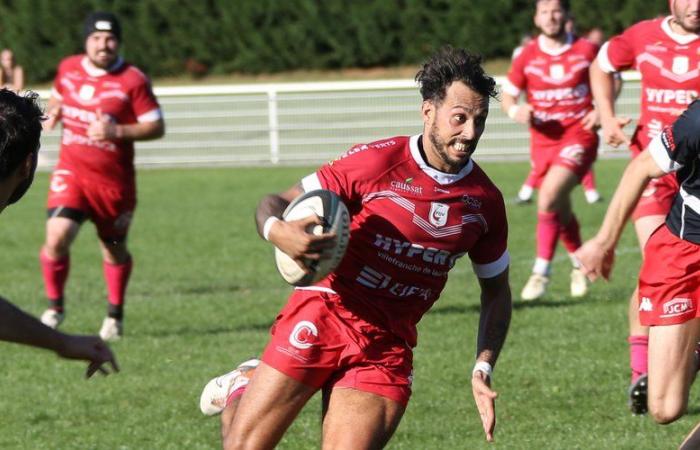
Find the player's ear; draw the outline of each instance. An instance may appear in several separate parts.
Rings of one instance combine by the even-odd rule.
[[[434,117],[435,111],[435,104],[430,100],[424,100],[422,104],[421,111],[424,123],[431,123]]]

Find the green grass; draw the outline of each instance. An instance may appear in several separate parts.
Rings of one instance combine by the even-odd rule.
[[[218,421],[198,413],[198,397],[205,381],[264,348],[269,326],[290,290],[274,271],[271,247],[256,237],[252,218],[255,204],[263,193],[281,190],[309,172],[310,168],[230,169],[141,171],[139,175],[139,203],[130,243],[136,261],[129,292],[124,340],[113,345],[123,370],[120,374],[83,381],[84,364],[60,360],[50,353],[11,344],[0,344],[0,449],[212,449],[220,447]],[[622,240],[613,282],[594,285],[586,300],[572,300],[567,294],[569,265],[560,248],[549,298],[525,305],[516,301],[511,330],[495,374],[498,420],[495,445],[485,444],[469,383],[475,348],[475,332],[479,313],[478,288],[466,258],[458,264],[441,299],[420,323],[420,340],[416,350],[414,395],[402,423],[388,448],[396,449],[674,449],[699,416],[696,391],[692,392],[690,415],[669,426],[657,426],[647,417],[632,417],[625,408],[627,380],[626,300],[634,285],[640,257],[629,229]],[[41,174],[26,199],[0,216],[0,284],[4,295],[32,314],[41,314],[44,304],[37,254],[42,241],[47,174]],[[74,246],[65,327],[68,332],[95,333],[106,310],[99,252],[93,226],[87,223]],[[516,295],[528,276],[534,252],[534,207],[508,205],[510,225],[511,283]],[[319,440],[319,398],[313,398],[280,444],[279,449],[317,449]],[[487,171],[511,200],[528,169],[527,164],[484,164]],[[579,189],[573,194],[585,237],[591,235],[601,219],[606,205],[586,205]],[[598,185],[608,200],[625,162],[605,161],[597,165]]]

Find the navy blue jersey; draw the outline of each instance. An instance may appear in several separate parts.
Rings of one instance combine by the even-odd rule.
[[[675,172],[681,189],[674,199],[673,205],[666,218],[666,223],[672,233],[685,240],[700,244],[700,175],[699,171],[700,155],[700,101],[696,100],[688,108],[671,126],[665,128],[660,135],[653,139],[649,145],[648,149],[658,166],[667,173]]]

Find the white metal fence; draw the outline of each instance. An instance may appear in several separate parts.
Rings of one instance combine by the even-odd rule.
[[[166,136],[160,140],[136,143],[136,166],[219,165],[242,165],[318,163],[334,158],[356,143],[366,143],[391,136],[417,134],[422,128],[420,113],[420,95],[413,80],[381,80],[373,81],[167,87],[154,89],[162,106],[166,122]],[[528,154],[528,132],[526,127],[514,123],[503,114],[497,101],[492,100],[486,131],[482,137],[475,158],[479,160],[526,159]],[[638,117],[639,91],[639,77],[635,72],[624,75],[625,83],[617,104],[619,112],[634,119]],[[57,158],[60,133],[60,129],[44,134],[40,162],[41,167],[52,167]],[[604,149],[607,156],[627,155],[625,151]],[[45,99],[49,92],[40,92]]]

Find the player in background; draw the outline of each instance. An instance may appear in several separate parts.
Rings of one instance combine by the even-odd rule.
[[[37,103],[37,95],[31,92],[21,96],[7,89],[0,89],[0,213],[8,206],[15,203],[21,199],[32,183],[37,164],[43,115]],[[114,371],[118,371],[117,363],[108,346],[98,336],[88,336],[72,335],[58,332],[44,325],[38,320],[17,308],[4,298],[0,297],[0,340],[24,344],[55,351],[62,358],[84,360],[90,362],[86,374],[88,378],[98,370],[107,375],[108,369],[102,366],[108,362]]]
[[[520,204],[530,203],[535,190],[541,185],[544,174],[538,172],[536,168],[533,166],[523,184],[519,190],[515,201]],[[602,198],[598,191],[597,191],[593,166],[582,176],[581,183],[586,201],[591,204],[601,202]],[[569,13],[565,25],[565,31],[569,34],[576,35],[576,31],[575,20],[572,14]],[[532,40],[532,36],[526,35],[529,39],[526,41],[521,40],[520,44],[512,53],[512,59],[519,55],[526,44]],[[601,44],[593,41],[598,46]],[[586,39],[590,40],[586,35]]]
[[[598,116],[593,107],[589,84],[588,68],[598,49],[588,41],[565,32],[565,25],[569,7],[568,2],[561,0],[538,0],[536,4],[534,22],[541,32],[535,40],[526,46],[512,64],[503,87],[502,104],[504,111],[516,122],[530,126],[531,144],[531,159],[537,178],[543,178],[537,203],[538,215],[536,234],[537,247],[535,263],[530,277],[521,293],[522,300],[535,300],[545,295],[551,274],[551,263],[560,237],[571,258],[572,264],[570,291],[572,297],[583,297],[587,291],[587,283],[572,253],[581,245],[579,224],[572,210],[570,194],[596,159],[599,139],[594,130]],[[518,105],[518,98],[524,91],[527,102]]]
[[[596,105],[599,110],[604,141],[615,147],[622,145],[629,146],[633,157],[637,156],[664,127],[671,124],[700,91],[700,0],[677,0],[670,2],[671,16],[642,21],[632,26],[603,45],[591,68],[591,82]],[[647,410],[646,385],[648,336],[649,328],[639,323],[639,307],[638,292],[636,288],[629,301],[628,315],[631,380],[629,391],[629,407],[634,414],[644,414]],[[672,174],[652,180],[642,195],[632,215],[639,246],[643,250],[651,234],[663,223],[678,189],[678,183]],[[621,129],[630,119],[616,116],[614,104],[614,73],[632,68],[641,72],[641,114],[631,139]]]
[[[85,219],[91,220],[96,226],[103,258],[103,270],[107,288],[108,312],[100,330],[100,336],[107,341],[121,337],[125,294],[133,263],[127,247],[127,234],[136,204],[134,157],[134,141],[160,138],[164,133],[164,123],[159,105],[152,91],[149,79],[136,67],[124,61],[118,53],[121,42],[121,27],[115,15],[104,12],[96,12],[89,15],[84,22],[85,54],[67,57],[60,63],[48,105],[47,129],[52,129],[59,120],[63,123],[59,160],[51,178],[47,204],[48,214],[45,243],[40,252],[40,259],[49,307],[42,316],[41,321],[54,329],[64,320],[64,288],[69,272],[70,262],[69,249]]]
[[[481,287],[481,309],[475,365],[470,382],[487,440],[493,440],[495,414],[491,372],[504,343],[511,315],[511,299],[508,278],[507,225],[502,195],[471,157],[484,130],[490,98],[495,95],[495,81],[483,72],[479,59],[463,50],[446,47],[435,53],[416,75],[422,95],[423,135],[396,137],[353,148],[282,194],[264,196],[257,209],[256,220],[259,234],[295,259],[319,259],[319,252],[334,239],[333,235],[312,236],[305,231],[311,223],[321,223],[317,216],[289,222],[279,220],[288,203],[303,192],[323,188],[339,194],[351,213],[350,240],[345,258],[334,272],[314,286],[296,288],[271,330],[272,337],[260,361],[248,361],[234,371],[209,381],[199,404],[205,415],[222,411],[224,448],[273,448],[308,400],[319,390],[323,391],[323,448],[382,448],[398,426],[411,394],[413,347],[417,345],[416,323],[438,298],[446,282],[448,272],[459,257],[468,254]]]
[[[593,280],[599,277],[609,278],[614,260],[614,251],[625,224],[650,180],[674,174],[680,186],[680,192],[674,196],[670,210],[665,219],[651,234],[643,250],[644,256],[639,278],[639,319],[642,326],[649,327],[648,344],[648,409],[655,422],[666,424],[675,421],[686,412],[690,388],[698,370],[697,343],[700,338],[700,229],[700,176],[696,168],[700,152],[700,102],[696,101],[672,124],[651,140],[647,148],[633,159],[624,172],[598,233],[576,252],[587,275]]]

